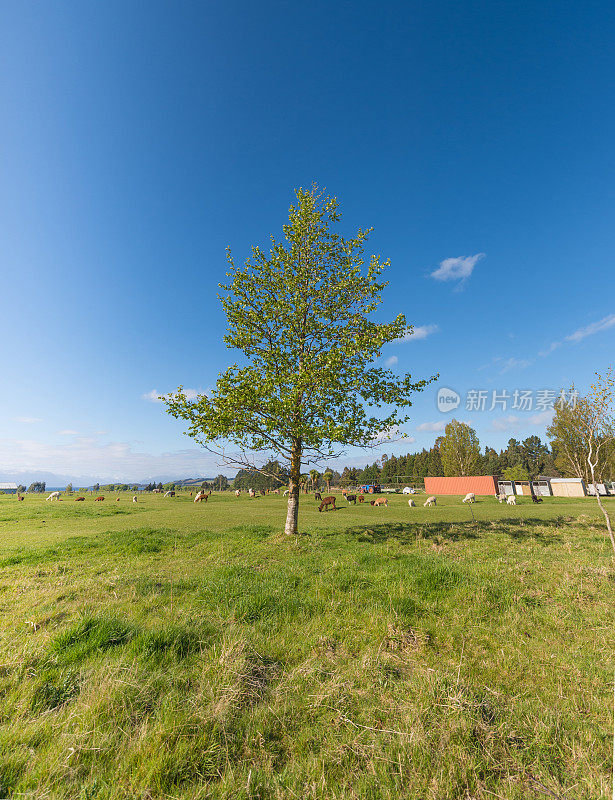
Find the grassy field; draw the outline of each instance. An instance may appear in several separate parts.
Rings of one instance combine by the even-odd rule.
[[[537,507],[524,499],[514,508],[486,498],[470,509],[457,498],[442,498],[437,508],[409,508],[402,496],[391,497],[388,510],[359,505],[320,515],[311,496],[302,499],[301,536],[291,539],[281,536],[285,501],[279,496],[237,500],[229,492],[196,507],[189,497],[142,496],[137,505],[108,493],[105,503],[46,503],[42,497],[0,497],[0,797],[72,798],[248,798],[485,800],[495,798],[608,798],[612,765],[615,569],[594,500],[549,499]]]

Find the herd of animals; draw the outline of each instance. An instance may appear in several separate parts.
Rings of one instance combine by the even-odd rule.
[[[332,495],[323,497],[320,492],[315,492],[315,499],[320,502],[319,511],[337,510],[336,503],[336,497]],[[348,503],[359,504],[364,503],[366,499],[363,493],[355,494],[350,493],[346,490],[342,490],[341,494]],[[494,496],[500,503],[505,502],[509,505],[516,505],[516,496],[501,493]],[[207,492],[201,489],[194,498],[194,503],[207,502],[212,493],[211,489]],[[388,497],[379,497],[369,501],[371,506],[381,506],[388,507]],[[61,491],[54,491],[45,499],[49,501],[61,501]],[[474,493],[468,492],[463,499],[461,503],[473,503],[477,500]],[[427,498],[423,504],[424,507],[436,506],[437,498],[432,495]],[[257,497],[257,493],[251,487],[248,491],[249,498],[253,499]],[[176,497],[176,492],[169,489],[163,497]],[[531,498],[534,503],[542,503],[542,498],[532,494]],[[75,497],[75,502],[82,502],[86,500],[84,496]],[[94,497],[95,502],[105,501],[105,496]],[[412,498],[407,501],[410,507],[417,506]],[[237,489],[235,493],[236,498],[240,498],[241,492]],[[132,498],[133,503],[139,502],[136,494]],[[24,500],[23,496],[18,493],[17,500]],[[272,494],[279,494],[279,489],[272,490]],[[261,490],[259,495],[264,496],[268,493]],[[288,490],[284,490],[283,496],[288,496]],[[121,501],[118,496],[115,501]],[[161,489],[154,492],[161,493]]]

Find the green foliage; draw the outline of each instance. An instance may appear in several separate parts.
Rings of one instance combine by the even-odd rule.
[[[515,465],[507,468],[503,471],[503,478],[510,481],[527,481],[530,479],[530,475],[527,469],[520,464]]]
[[[181,389],[166,400],[169,413],[188,422],[188,434],[208,449],[223,443],[226,460],[250,469],[258,468],[250,459],[272,453],[290,468],[291,491],[288,504],[293,503],[302,465],[338,454],[338,446],[372,446],[377,435],[403,424],[408,418],[399,411],[410,406],[412,393],[424,389],[430,380],[413,382],[410,375],[400,376],[372,364],[385,344],[406,335],[409,327],[403,314],[388,324],[371,319],[381,302],[381,294],[386,285],[381,276],[388,263],[373,255],[364,270],[364,251],[369,231],[359,230],[354,239],[346,239],[333,230],[341,218],[337,199],[313,191],[296,191],[297,205],[291,207],[282,243],[273,239],[268,254],[256,246],[243,267],[236,267],[229,252],[229,274],[221,301],[229,322],[225,345],[242,354],[243,366],[234,364],[219,376],[211,394],[190,402]],[[230,457],[229,448],[252,456]]]
[[[475,474],[480,455],[480,447],[478,437],[475,431],[467,424],[453,419],[445,428],[445,434],[439,441],[439,450],[443,469],[446,476],[465,476]]]
[[[42,482],[36,481],[31,483],[28,489],[28,493],[41,493],[45,492],[46,482],[42,481]]]

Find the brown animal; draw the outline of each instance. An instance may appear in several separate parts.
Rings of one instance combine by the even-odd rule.
[[[207,502],[209,495],[203,490],[202,490],[197,493],[194,500],[194,503],[203,502],[201,501]]]
[[[85,497],[79,497],[75,499],[75,502],[85,501]]]
[[[371,506],[384,506],[388,507],[388,499],[383,497],[381,497],[374,500],[370,501]]]
[[[315,499],[318,500],[322,500],[322,497],[320,492],[315,492]]]
[[[104,501],[105,499],[105,497],[104,496],[100,496],[96,498],[95,497],[95,501]]]
[[[354,494],[345,494],[345,498],[349,504],[351,502],[356,505],[357,500],[357,496]]]
[[[359,503],[361,503],[365,502],[365,498],[364,495],[360,494],[362,495],[358,495],[357,499]]]
[[[24,500],[24,496],[23,496],[19,494],[17,495],[17,499],[18,501],[22,501]]]
[[[116,500],[116,502],[119,502],[120,501],[120,497],[117,497]]]
[[[319,512],[322,512],[324,508],[328,511],[330,506],[336,511],[336,498],[333,496],[326,496],[322,501],[319,507]]]

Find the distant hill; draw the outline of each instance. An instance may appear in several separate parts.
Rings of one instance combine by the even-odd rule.
[[[215,481],[215,477],[202,477],[200,478],[189,478],[180,480],[170,481],[168,482],[173,482],[178,487],[187,487],[200,486],[204,482],[211,483]]]

